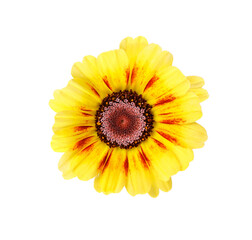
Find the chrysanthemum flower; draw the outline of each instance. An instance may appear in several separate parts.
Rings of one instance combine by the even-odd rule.
[[[94,184],[96,190],[107,194],[120,192],[124,186],[131,195],[149,193],[153,198],[159,194],[159,188],[163,191],[169,191],[172,185],[171,176],[186,169],[193,158],[193,149],[202,147],[207,138],[206,130],[200,125],[194,122],[202,116],[200,103],[208,97],[207,91],[201,88],[204,84],[203,78],[193,76],[187,77],[182,74],[180,70],[172,65],[173,58],[170,52],[164,51],[157,44],[148,44],[147,40],[143,37],[132,38],[128,37],[121,42],[120,49],[102,53],[96,58],[92,56],[85,56],[82,62],[75,63],[72,69],[72,79],[64,89],[54,91],[54,99],[50,101],[50,107],[56,112],[55,123],[53,127],[54,133],[51,144],[54,151],[65,152],[59,162],[59,168],[66,180],[77,177],[81,180],[88,180],[95,177]]]

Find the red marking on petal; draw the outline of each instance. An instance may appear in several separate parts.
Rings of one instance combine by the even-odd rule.
[[[144,167],[148,169],[150,165],[150,161],[147,157],[142,148],[141,146],[142,154],[140,151],[139,153],[140,159]]]
[[[149,81],[146,86],[144,90],[144,93],[147,89],[151,88],[152,85],[158,80],[159,80],[159,76],[158,78],[155,74]]]
[[[126,177],[128,175],[128,171],[129,167],[128,157],[126,155],[126,158],[124,162],[124,166]]]
[[[80,108],[81,111],[91,111],[91,110],[86,108],[82,106]],[[90,116],[91,116],[91,115],[90,114]]]
[[[108,88],[112,91],[112,88],[108,80],[107,76],[104,76],[103,79],[104,82]]]
[[[84,131],[92,127],[90,126],[76,126],[78,127],[74,127],[74,132]]]
[[[185,122],[183,119],[179,118],[176,119],[176,118],[172,119],[169,119],[160,121],[160,123],[169,124],[180,124]]]
[[[162,115],[167,116],[173,114],[170,112],[168,113],[160,113],[157,115],[161,115],[164,116]]]
[[[161,142],[153,138],[152,137],[153,140],[159,147],[164,149],[167,150],[166,146]]]
[[[101,161],[98,168],[99,170],[103,170],[102,169],[106,162],[109,152],[108,150],[107,152]]]
[[[79,141],[74,145],[73,150],[79,149],[83,147],[85,145],[91,141],[92,137],[92,136],[85,138]]]
[[[98,143],[96,142],[98,141],[94,142],[88,146],[86,146],[83,150],[82,148],[81,153],[83,153],[87,154],[93,150],[95,143]],[[76,170],[81,164],[85,159],[85,156],[82,157],[84,158],[80,160],[77,164],[78,165],[75,165],[73,170]]]
[[[168,103],[176,99],[174,96],[170,95],[168,96],[167,96],[158,100],[154,105],[155,106],[164,105],[162,104]]]
[[[135,80],[137,74],[138,68],[134,66],[132,70],[131,78],[131,82],[132,84]]]
[[[157,133],[161,135],[163,137],[169,141],[173,143],[177,143],[176,144],[178,143],[177,139],[171,136],[170,135],[160,131],[157,131]]]
[[[90,85],[89,85],[91,90],[92,90],[93,93],[99,97],[100,97],[99,93],[97,92],[95,88]]]
[[[126,74],[126,82],[128,85],[130,73],[130,68],[127,68],[125,72]]]
[[[108,166],[112,155],[112,151],[109,156],[107,158],[104,164],[103,163],[102,174]]]
[[[84,113],[86,112],[82,112],[80,113],[84,116],[92,116],[92,114]]]
[[[97,142],[95,142],[91,144],[82,150],[81,152],[86,152],[87,153],[93,150],[94,146],[94,144]]]

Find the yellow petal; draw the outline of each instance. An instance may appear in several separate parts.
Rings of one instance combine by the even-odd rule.
[[[55,119],[55,123],[53,127],[54,134],[52,138],[51,146],[54,151],[61,152],[67,151],[68,149],[73,148],[76,143],[77,142],[85,138],[96,135],[95,124],[95,120],[93,115],[83,111],[74,111],[68,110],[70,111],[63,111],[56,114]]]
[[[151,171],[152,170],[154,175],[158,178],[165,181],[168,181],[172,175],[176,174],[180,169],[180,164],[177,160],[176,157],[173,152],[168,149],[167,148],[163,143],[156,139],[161,137],[155,132],[153,132],[151,137],[150,137],[145,141],[141,143],[142,151],[144,156],[151,167]]]
[[[53,126],[53,130],[55,133],[59,133],[65,130],[65,129],[72,128],[80,126],[95,126],[95,113],[93,112],[87,111],[83,111],[80,109],[78,110],[71,110],[58,112],[55,116],[55,122]]]
[[[200,88],[196,88],[194,89],[190,89],[190,92],[192,92],[198,96],[199,97],[199,101],[202,102],[206,100],[207,98],[208,100],[209,95],[207,91],[207,90]]]
[[[180,164],[180,171],[184,171],[189,165],[189,164],[193,159],[194,157],[193,150],[189,148],[186,148],[172,144],[169,148],[174,154],[179,162]]]
[[[71,162],[71,166],[72,170],[77,177],[81,180],[88,180],[94,177],[98,174],[100,170],[99,168],[101,165],[106,159],[108,155],[109,149],[109,147],[98,139],[96,141],[91,143],[91,144],[79,147],[78,149],[82,149],[79,153],[75,155]]]
[[[159,70],[163,68],[165,68],[172,65],[173,60],[173,56],[170,52],[166,51],[162,51],[161,56],[161,63],[159,63],[159,67],[156,69]]]
[[[205,83],[204,84],[204,79],[202,77],[194,76],[187,76],[187,78],[190,82],[191,88],[199,88],[203,87]]]
[[[154,185],[152,185],[150,191],[148,193],[151,197],[156,198],[159,194],[159,189],[156,184]]]
[[[114,91],[125,90],[129,79],[130,70],[129,67],[129,61],[127,56],[124,50],[118,49],[120,50],[115,50],[103,53],[98,56],[97,61],[97,66],[100,74],[104,82],[111,91]]]
[[[144,90],[149,81],[151,81],[155,75],[155,73],[163,68],[170,66],[171,66],[172,62],[172,56],[169,52],[165,51],[163,53],[161,47],[155,44],[151,44],[147,46],[138,54],[138,55],[135,63],[132,70],[131,79],[131,88],[136,91],[140,94],[143,93]]]
[[[199,97],[199,101],[202,102],[208,98],[209,97],[208,92],[204,89],[202,89],[203,84],[204,86],[204,82],[203,78],[196,76],[188,76],[187,78],[190,82],[190,92],[192,92],[198,96]]]
[[[71,150],[65,152],[62,156],[58,164],[58,167],[61,172],[64,179],[71,179],[77,176],[73,173],[73,172],[71,168],[71,160],[72,158],[75,154],[75,152]]]
[[[89,139],[96,135],[94,135],[93,131],[88,132],[90,131],[77,135],[71,136],[65,136],[54,134],[52,138],[51,145],[52,149],[56,152],[64,152],[70,150],[68,149],[73,149],[76,144],[84,139]]]
[[[83,150],[94,143],[95,142],[97,142],[97,138],[93,137],[90,137],[83,139],[75,143],[75,146],[71,149],[67,150],[62,156],[58,164],[59,170],[63,172],[63,177],[66,179],[70,179],[76,176],[76,173],[74,173],[72,165],[72,162],[77,158],[83,157]]]
[[[178,68],[172,66],[168,66],[157,72],[155,74],[153,77],[146,86],[144,90],[143,96],[148,102],[150,104],[155,106],[165,104],[172,101],[177,98],[177,97],[182,96],[188,91],[190,87],[190,83]]]
[[[204,146],[204,143],[207,139],[207,135],[206,131],[202,126],[197,123],[184,124],[184,125],[169,124],[157,123],[156,126],[156,132],[158,133],[166,139],[171,142],[177,145],[187,148],[200,148]]]
[[[126,169],[127,169],[126,173],[127,177],[126,188],[129,194],[133,196],[137,194],[143,194],[149,192],[151,185],[152,180],[151,179],[150,170],[148,164],[148,163],[141,152],[138,148],[134,148],[130,150],[127,150],[127,156]]]
[[[152,186],[148,194],[152,197],[155,198],[159,195],[159,189],[165,192],[167,192],[171,190],[172,186],[172,182],[171,177],[168,181],[164,181],[157,179],[155,181],[152,185]]]
[[[165,192],[167,192],[171,190],[172,186],[172,180],[171,178],[167,181],[160,181],[162,180],[157,181],[157,185],[159,189]]]
[[[171,124],[176,124],[191,123],[196,121],[202,117],[202,113],[200,104],[199,99],[194,93],[189,92],[184,95],[185,96],[179,97],[171,101],[163,104],[157,105],[153,107],[152,111],[155,117],[155,121],[157,122]]]
[[[78,62],[73,65],[72,70],[72,75],[74,78],[73,80],[82,86],[83,86],[83,88],[87,89],[90,95],[94,94],[102,99],[108,94],[112,92],[111,91],[103,81],[101,75],[100,77],[99,71],[97,65],[97,60],[95,57],[91,56],[87,56],[85,57],[84,57],[82,62]]]
[[[97,96],[95,97],[94,93],[90,95],[87,90],[80,85],[76,82],[72,80],[71,79],[66,87],[60,90],[56,90],[54,93],[54,99],[49,102],[50,107],[56,112],[58,112],[66,110],[72,110],[76,108],[76,107],[87,106],[92,110],[97,109],[98,105],[99,107],[99,102]]]
[[[84,139],[89,138],[95,136],[95,130],[94,128],[88,129],[90,128],[83,130],[79,130],[78,134],[71,135],[70,133],[68,134],[54,134],[52,138],[51,145],[52,149],[56,152],[64,152],[70,149],[73,149],[76,143],[83,140]],[[77,128],[79,128],[78,126]]]
[[[193,159],[194,156],[191,148],[185,148],[175,144],[170,141],[164,137],[165,135],[163,134],[163,137],[161,134],[157,134],[156,136],[155,134],[155,139],[156,139],[163,144],[164,144],[167,149],[173,153],[179,165],[179,170],[182,171],[186,169],[189,165],[189,164]]]
[[[112,193],[116,193],[120,192],[125,185],[126,177],[125,168],[124,168],[126,157],[126,149],[115,148],[111,150],[111,154],[109,155],[104,163],[101,167],[101,171],[100,173],[95,179],[94,185],[96,190],[99,192],[102,192],[106,194]]]
[[[128,37],[122,40],[120,44],[120,49],[123,49],[126,53],[129,59],[129,63],[131,68],[132,70],[132,68],[135,63],[136,59],[138,55],[148,44],[147,40],[144,37],[140,36],[134,39],[130,37]]]

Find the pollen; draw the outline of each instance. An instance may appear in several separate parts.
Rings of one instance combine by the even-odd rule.
[[[118,147],[127,149],[138,146],[140,143],[148,138],[153,128],[153,116],[151,112],[151,107],[142,96],[137,94],[136,92],[125,90],[126,91],[115,92],[103,99],[102,103],[96,113],[96,124],[97,134],[100,138],[102,142],[103,140],[109,147]]]

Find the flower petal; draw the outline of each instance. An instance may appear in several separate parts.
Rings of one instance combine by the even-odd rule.
[[[177,97],[182,96],[188,91],[190,87],[190,83],[178,68],[171,66],[167,67],[166,67],[159,71],[155,73],[155,75],[153,78],[144,89],[143,97],[147,100],[149,104],[156,106],[168,103],[176,99]]]
[[[187,148],[200,148],[204,146],[204,143],[207,139],[207,135],[206,131],[202,126],[197,123],[184,124],[184,125],[169,124],[157,123],[156,126],[156,132],[158,133],[166,139],[171,142],[177,145]]]
[[[105,158],[106,160],[109,151],[109,147],[98,139],[95,140],[97,141],[93,140],[90,144],[85,144],[85,145],[78,148],[79,152],[72,158],[71,163],[72,172],[81,180],[88,180],[96,176],[99,172],[99,167],[104,160]]]
[[[151,185],[152,180],[151,179],[150,171],[148,163],[141,152],[141,149],[139,152],[139,148],[132,148],[134,149],[127,150],[127,161],[125,165],[127,170],[126,173],[127,177],[126,186],[127,192],[133,196],[137,194],[143,194],[149,192]]]
[[[147,42],[146,38],[140,36],[134,39],[130,37],[128,37],[122,40],[120,44],[120,49],[123,49],[126,53],[129,59],[129,62],[131,70],[132,70],[133,66],[135,63],[137,57],[140,52],[148,45],[148,40]]]
[[[167,192],[171,190],[172,186],[172,180],[171,178],[167,181],[160,181],[162,180],[157,181],[157,185],[159,189],[165,192]]]
[[[63,177],[66,179],[70,179],[76,176],[76,175],[73,170],[72,165],[73,160],[82,154],[82,150],[91,145],[95,142],[97,142],[97,138],[93,137],[86,137],[88,138],[83,138],[83,139],[75,143],[74,147],[72,149],[66,150],[66,151],[62,156],[59,162],[58,166],[59,170],[63,172]]]
[[[153,132],[151,137],[150,137],[145,141],[141,143],[142,151],[143,154],[147,161],[148,162],[149,162],[154,175],[155,176],[159,179],[166,181],[168,181],[172,175],[176,174],[180,169],[181,168],[180,164],[177,160],[176,157],[173,152],[168,149],[163,143],[156,139],[160,137],[156,132]]]
[[[126,179],[126,175],[124,166],[126,158],[126,151],[123,149],[117,148],[115,148],[111,150],[111,154],[107,157],[106,161],[103,161],[101,166],[100,167],[101,171],[100,173],[95,179],[94,185],[96,190],[99,192],[102,192],[106,194],[113,193],[117,193],[121,191],[125,184]]]
[[[172,186],[172,180],[171,177],[168,181],[156,180],[156,182],[152,185],[151,189],[148,194],[152,197],[154,198],[158,196],[159,194],[159,189],[165,192],[167,192],[171,190]]]
[[[78,62],[73,65],[71,73],[74,78],[73,81],[77,82],[79,84],[88,91],[90,95],[94,94],[94,95],[103,99],[107,94],[111,93],[111,91],[104,82],[101,77],[97,66],[97,60],[95,57],[91,56],[88,56],[84,57],[82,62]]]
[[[136,91],[140,94],[142,94],[148,82],[153,81],[156,72],[161,69],[172,65],[172,56],[169,52],[165,51],[162,52],[162,51],[161,47],[155,44],[151,44],[147,46],[138,54],[138,55],[135,63],[132,70],[131,79],[131,88],[135,91]]]
[[[189,164],[193,159],[194,156],[191,148],[185,148],[175,144],[170,141],[164,137],[166,135],[162,136],[158,131],[159,134],[156,134],[155,139],[164,144],[167,149],[173,153],[176,159],[179,164],[179,170],[182,171],[186,169],[189,165]]]
[[[74,148],[75,144],[83,140],[84,139],[88,139],[94,136],[95,136],[94,130],[89,131],[85,132],[84,132],[80,134],[72,136],[64,136],[56,134],[54,134],[52,138],[51,145],[52,149],[56,152],[64,152]]]
[[[72,158],[75,154],[75,152],[71,151],[66,151],[62,156],[58,164],[58,167],[59,169],[62,173],[63,178],[68,180],[73,178],[77,176],[73,173],[73,172],[71,168],[71,160]]]
[[[179,162],[180,164],[180,171],[184,171],[189,165],[189,164],[193,159],[194,157],[193,150],[189,148],[186,148],[172,144],[169,148],[174,154]]]
[[[199,97],[199,101],[202,102],[206,100],[207,98],[208,100],[209,95],[207,91],[207,90],[201,88],[197,88],[193,89],[194,88],[190,89],[190,92],[192,92],[198,96]]]
[[[51,145],[53,150],[57,152],[62,152],[66,151],[71,148],[73,148],[76,143],[84,138],[96,135],[95,129],[94,116],[83,111],[73,111],[69,110],[69,111],[58,112],[55,117],[55,123],[53,127],[54,135],[53,134]]]
[[[190,82],[191,88],[199,88],[203,87],[205,83],[203,78],[202,77],[194,76],[187,76],[187,78]]]
[[[162,104],[154,106],[152,110],[155,117],[155,121],[157,122],[171,124],[176,124],[191,123],[196,121],[202,117],[202,113],[200,104],[199,99],[194,93],[189,92],[182,96],[177,98],[172,101]]]
[[[83,110],[83,112],[80,108],[77,112],[77,110],[70,110],[58,112],[55,116],[55,122],[53,126],[53,130],[56,134],[57,133],[67,128],[69,128],[81,126],[95,126],[95,113],[93,112]]]
[[[54,93],[54,99],[49,102],[50,107],[56,112],[58,112],[66,110],[72,110],[76,108],[76,106],[87,106],[91,109],[95,109],[99,106],[99,102],[97,98],[94,94],[89,94],[87,90],[76,82],[72,80],[71,79],[66,87],[60,90],[56,90]]]
[[[198,96],[200,101],[201,102],[202,102],[208,98],[209,96],[207,90],[203,89],[202,88],[203,84],[204,86],[204,82],[203,78],[196,76],[188,76],[187,78],[190,82],[190,92],[192,92]]]
[[[97,59],[97,65],[100,75],[102,78],[104,82],[111,91],[114,91],[125,90],[129,79],[129,75],[130,71],[129,66],[129,61],[127,56],[124,50],[118,49],[120,50],[115,50],[106,52],[99,55]]]
[[[152,184],[150,191],[148,193],[151,197],[156,198],[159,194],[159,189],[157,185],[155,183],[153,186]]]

